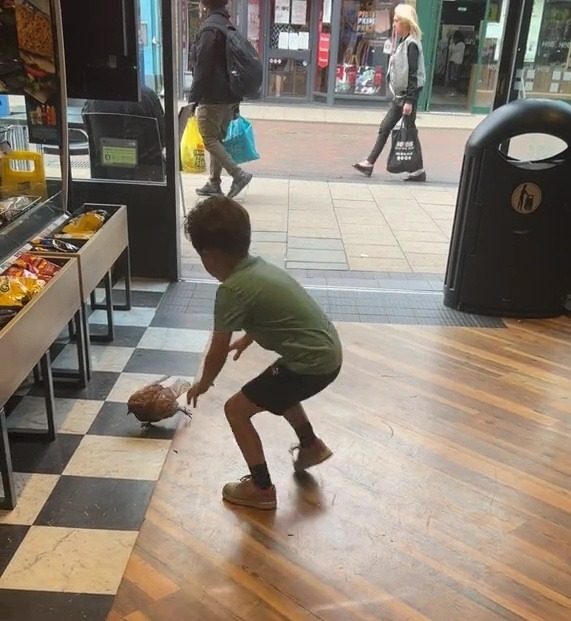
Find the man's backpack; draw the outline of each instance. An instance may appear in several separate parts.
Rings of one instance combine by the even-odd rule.
[[[226,50],[227,68],[230,86],[233,93],[241,99],[246,97],[253,98],[258,96],[263,80],[263,67],[257,52],[250,42],[231,24],[225,25],[210,23],[206,28],[219,30],[224,34],[226,41]]]

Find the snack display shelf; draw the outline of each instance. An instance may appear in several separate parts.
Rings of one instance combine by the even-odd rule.
[[[83,327],[81,299],[79,261],[75,258],[59,257],[58,263],[62,267],[47,283],[43,289],[34,295],[31,299],[0,332],[0,360],[11,362],[2,365],[2,372],[0,376],[0,464],[5,498],[0,499],[0,509],[13,509],[16,503],[12,473],[9,441],[28,440],[53,441],[56,436],[53,387],[49,349],[66,327],[75,319],[78,331],[83,332]],[[40,431],[26,431],[8,428],[3,406],[39,364],[41,368],[46,405],[47,429]],[[85,354],[83,347],[79,347],[80,356]]]
[[[114,338],[113,310],[131,310],[131,285],[127,209],[125,205],[116,205],[88,203],[83,205],[81,209],[73,213],[70,217],[76,217],[89,211],[102,210],[110,214],[104,225],[87,240],[68,238],[64,240],[77,247],[79,251],[69,253],[45,252],[37,253],[47,258],[68,257],[78,258],[80,269],[80,284],[84,309],[86,301],[91,299],[91,309],[105,309],[107,316],[107,335],[88,335],[88,340],[111,342]],[[125,305],[117,305],[113,303],[112,279],[112,269],[122,256],[125,256]],[[95,297],[95,290],[102,281],[105,287],[105,304],[97,304]],[[54,230],[58,232],[65,226],[65,222],[61,222]]]

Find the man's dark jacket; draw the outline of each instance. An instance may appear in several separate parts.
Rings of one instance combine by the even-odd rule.
[[[197,104],[226,104],[239,103],[239,97],[233,94],[230,87],[227,69],[225,35],[212,26],[218,24],[225,27],[230,24],[230,14],[225,10],[217,10],[208,15],[201,26],[195,42],[196,48],[196,57],[193,75],[193,82],[188,101]]]

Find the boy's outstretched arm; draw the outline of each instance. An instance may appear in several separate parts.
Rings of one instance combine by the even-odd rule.
[[[187,394],[187,402],[195,407],[199,396],[207,392],[211,387],[224,366],[229,352],[230,341],[232,334],[231,332],[215,332],[212,337],[211,343],[204,363],[202,373],[200,379],[195,382]]]

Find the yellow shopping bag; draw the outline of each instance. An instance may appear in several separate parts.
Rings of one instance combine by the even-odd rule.
[[[192,173],[203,173],[206,169],[205,152],[204,143],[199,131],[196,117],[192,116],[187,123],[181,139],[181,164],[183,172]]]

